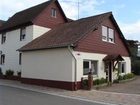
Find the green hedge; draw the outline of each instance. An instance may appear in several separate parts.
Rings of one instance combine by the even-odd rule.
[[[120,75],[119,74],[118,81],[125,80],[129,79],[134,78],[135,75],[133,73],[129,73],[122,76]],[[117,80],[114,80],[115,83]]]
[[[99,79],[97,79],[93,80],[93,85],[100,85],[108,82],[107,81],[107,80],[103,78]]]
[[[14,71],[12,70],[6,70],[6,71],[5,75],[8,76],[13,76],[14,75]]]

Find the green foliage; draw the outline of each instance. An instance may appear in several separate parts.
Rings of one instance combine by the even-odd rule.
[[[14,75],[14,71],[9,69],[8,71],[7,69],[5,75],[8,76],[13,76]]]
[[[17,71],[17,75],[20,76],[21,76],[21,71]]]
[[[118,80],[121,81],[121,80],[125,80],[129,79],[134,78],[135,75],[133,73],[129,73],[122,76],[120,74]]]
[[[100,85],[108,82],[107,81],[107,80],[103,78],[99,79],[93,80],[93,85]]]
[[[88,80],[86,79],[84,80],[82,80],[82,85],[83,87],[87,87],[88,85]]]
[[[3,76],[3,73],[1,69],[0,70],[0,76]]]

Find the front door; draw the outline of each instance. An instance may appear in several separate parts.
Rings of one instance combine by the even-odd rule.
[[[112,82],[112,63],[110,62],[106,62],[105,64],[106,74],[106,78],[108,82]]]

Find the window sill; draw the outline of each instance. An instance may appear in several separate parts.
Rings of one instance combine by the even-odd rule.
[[[103,40],[101,41],[108,43],[115,44],[115,42],[111,42]]]

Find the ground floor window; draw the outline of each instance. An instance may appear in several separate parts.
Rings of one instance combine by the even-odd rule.
[[[5,62],[5,54],[2,54],[1,57],[1,64],[4,64]]]
[[[90,71],[91,70],[93,74],[93,75],[97,75],[97,63],[99,62],[92,60],[84,60],[83,63],[83,75],[88,75],[88,74]]]
[[[121,73],[125,73],[126,69],[126,62],[119,62],[118,66],[119,68],[119,72]]]

